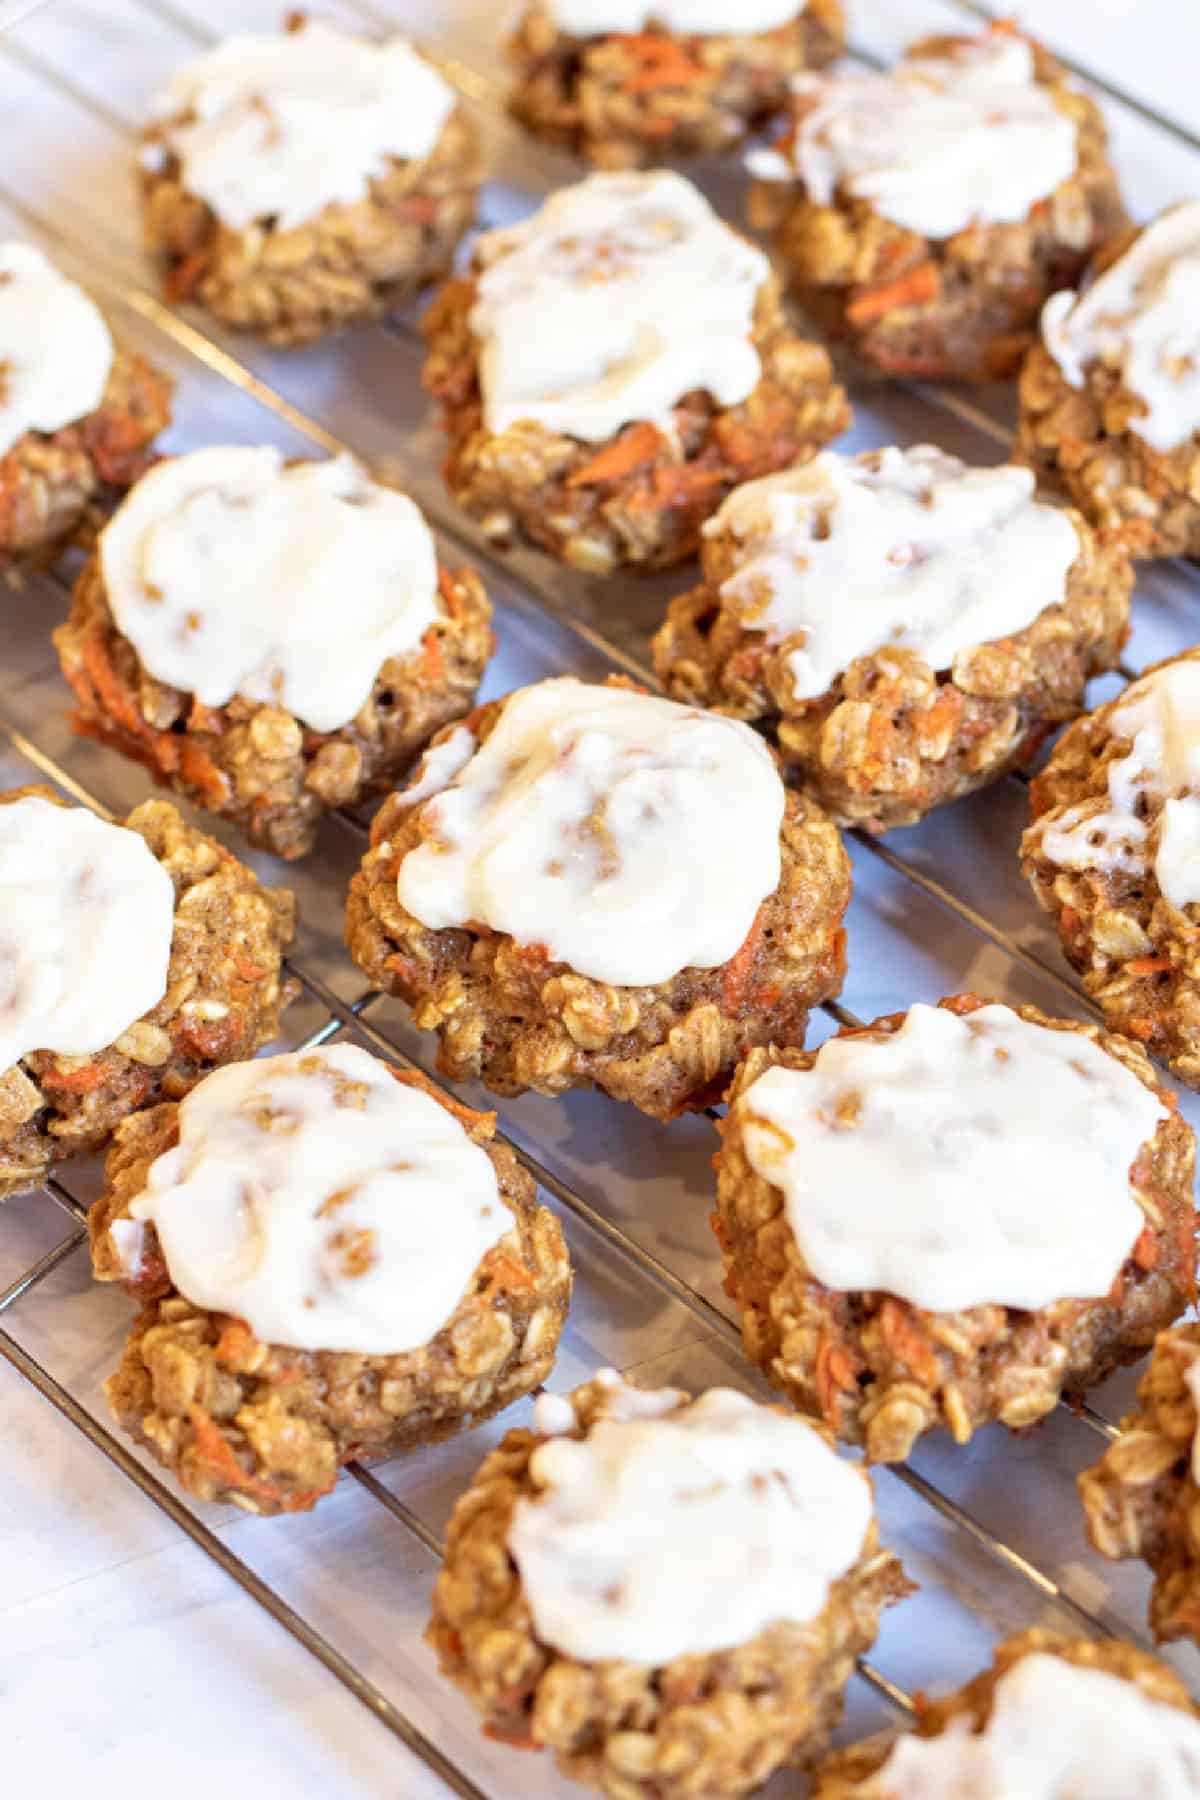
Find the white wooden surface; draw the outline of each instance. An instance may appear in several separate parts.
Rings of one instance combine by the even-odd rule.
[[[0,1362],[0,1784],[7,1793],[118,1795],[151,1781],[179,1800],[202,1795],[443,1796],[445,1788],[7,1366]],[[129,133],[163,75],[203,32],[277,21],[278,0],[178,0],[154,13],[136,0],[53,0],[0,36],[1,189],[32,207],[102,288],[122,332],[171,365],[180,380],[175,446],[230,438],[312,449],[303,430],[228,382],[148,319],[129,177]],[[483,1742],[468,1708],[441,1683],[419,1639],[436,1561],[402,1526],[348,1480],[308,1519],[263,1522],[211,1507],[202,1516],[370,1677],[490,1795],[562,1796],[569,1791],[540,1760]],[[707,1221],[711,1130],[701,1119],[666,1130],[586,1094],[558,1104],[531,1098],[501,1108],[506,1128],[708,1300],[727,1310]],[[926,1444],[914,1460],[919,1473],[1037,1565],[1108,1626],[1142,1635],[1147,1582],[1139,1569],[1110,1569],[1085,1552],[1070,1479],[1099,1449],[1086,1428],[1060,1413],[1033,1439],[986,1431],[967,1452]],[[886,1472],[878,1478],[884,1529],[923,1591],[887,1618],[874,1661],[904,1686],[944,1685],[974,1672],[999,1634],[1038,1620],[1074,1621]],[[1071,995],[1055,976],[1022,963],[858,847],[846,1003],[863,1017],[968,985],[1069,1011]],[[410,338],[372,330],[296,357],[228,347],[304,413],[366,455],[393,461],[432,510],[447,516],[436,473],[438,445],[415,384],[417,352]],[[653,1288],[586,1230],[570,1227],[578,1294],[554,1385],[567,1386],[604,1359],[653,1378],[746,1383],[742,1362],[700,1311]],[[1046,38],[1195,129],[1195,0],[1033,0],[1023,11]],[[568,666],[599,674],[604,661],[522,593],[523,583],[637,654],[676,579],[609,591],[524,554],[488,579],[499,602],[501,647],[489,692]],[[887,840],[913,866],[948,886],[1055,972],[1058,955],[1017,874],[1013,852],[1025,805],[1013,783]],[[146,791],[141,773],[100,749],[71,741],[46,632],[64,609],[63,592],[48,582],[4,602],[1,715],[110,805],[129,806]],[[92,1286],[79,1251],[3,1318],[18,1341],[97,1414],[128,1313],[120,1297]],[[339,903],[360,845],[335,822],[311,862],[286,877],[300,889],[306,920],[301,956],[348,1000],[360,990],[340,948]],[[485,81],[496,80],[499,9],[485,0],[339,0],[320,11],[361,21],[365,9],[421,30]],[[920,396],[873,384],[856,392],[855,445],[930,437],[984,461],[1003,453],[1000,437]],[[1196,152],[1119,107],[1109,107],[1117,157],[1138,214],[1200,189]],[[1200,581],[1175,565],[1139,581],[1133,666],[1200,637]],[[498,1424],[468,1439],[379,1471],[435,1533]],[[567,172],[490,120],[496,175],[484,202],[488,222],[525,209],[542,186]],[[884,54],[918,32],[962,22],[953,0],[851,0],[854,38]],[[0,1211],[0,1288],[63,1235],[64,1217],[35,1195]],[[849,1730],[870,1729],[890,1716],[863,1682],[851,1685]],[[396,1007],[382,1007],[376,1022],[420,1053]],[[0,754],[0,784],[29,777],[18,757]],[[0,196],[0,232],[33,230]],[[288,1021],[295,1040],[318,1021],[307,1005]],[[1125,1377],[1100,1402],[1114,1416],[1132,1384]],[[736,207],[736,180],[716,178],[715,193]],[[799,1794],[796,1778],[780,1777],[771,1795]],[[1181,1651],[1178,1665],[1195,1681],[1196,1654]],[[1007,400],[987,396],[991,418],[1003,419]]]

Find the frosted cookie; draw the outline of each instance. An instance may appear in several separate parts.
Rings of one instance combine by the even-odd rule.
[[[203,1074],[220,1064],[249,1056],[277,1035],[281,1013],[295,987],[281,976],[281,959],[294,934],[295,900],[287,889],[269,889],[216,842],[185,824],[171,804],[144,802],[119,826],[61,802],[50,788],[24,788],[0,794],[0,1198],[39,1184],[53,1165],[77,1153],[106,1149],[116,1127],[131,1113],[183,1095]]]
[[[170,382],[147,362],[116,345],[99,306],[75,283],[63,275],[32,244],[0,243],[0,576],[25,564],[48,564],[68,544],[91,534],[106,510],[151,461],[150,445],[170,419]]]
[[[524,536],[575,568],[602,575],[626,564],[647,568],[675,563],[695,551],[699,526],[738,481],[779,468],[843,431],[851,415],[824,348],[797,337],[784,320],[767,258],[718,218],[698,190],[676,173],[660,174],[597,175],[553,194],[532,218],[478,239],[471,274],[448,284],[422,321],[429,349],[424,382],[441,404],[450,442],[445,478],[455,499],[496,540]]]
[[[1200,986],[1194,952],[1200,888],[1200,651],[1190,650],[1151,668],[1116,697],[1072,725],[1030,787],[1035,821],[1021,840],[1021,865],[1039,903],[1055,919],[1063,949],[1110,1028],[1142,1043],[1187,1085],[1200,1088]]]
[[[1054,1800],[1086,1795],[1089,1800],[1125,1800],[1137,1794],[1158,1800],[1190,1800],[1200,1789],[1200,1714],[1183,1682],[1168,1665],[1120,1640],[1089,1641],[1033,1628],[998,1645],[992,1668],[941,1701],[918,1695],[916,1730],[899,1736],[888,1734],[834,1754],[818,1771],[813,1800],[957,1800],[967,1796]]]
[[[1107,159],[1105,126],[1093,101],[1066,83],[1057,64],[1040,46],[1003,26],[973,36],[932,36],[913,45],[892,71],[801,76],[794,80],[790,124],[772,149],[752,154],[751,222],[773,234],[799,301],[827,334],[846,340],[859,355],[888,374],[986,379],[1015,373],[1047,295],[1076,281],[1092,248],[1125,222],[1116,181]]]
[[[1173,206],[1141,230],[1118,233],[1099,252],[1079,290],[1055,294],[1043,308],[1041,341],[1030,350],[1021,375],[1017,452],[1040,473],[1054,479],[1095,524],[1121,528],[1135,556],[1200,555],[1200,209],[1200,201]]]
[[[101,535],[96,554],[79,577],[68,622],[53,634],[63,669],[78,698],[77,729],[110,743],[208,811],[235,820],[255,843],[291,859],[309,851],[322,813],[385,788],[437,728],[469,709],[492,647],[490,604],[474,571],[440,569],[432,534],[409,498],[372,480],[351,458],[286,464],[276,449],[219,447],[162,462],[138,484]]]
[[[533,1430],[512,1430],[482,1466],[452,1515],[427,1636],[444,1671],[476,1704],[488,1734],[521,1746],[551,1749],[562,1772],[617,1800],[679,1800],[747,1794],[784,1763],[812,1760],[837,1722],[854,1657],[871,1647],[881,1610],[910,1590],[896,1559],[879,1545],[869,1477],[835,1455],[820,1431],[725,1388],[694,1398],[674,1389],[633,1389],[604,1371],[569,1396],[543,1395],[534,1406]]]
[[[633,167],[677,156],[726,152],[776,117],[786,105],[791,77],[802,70],[825,67],[841,50],[845,36],[841,0],[650,0],[530,0],[509,48],[518,76],[509,104],[516,118],[537,136],[607,169]]]
[[[161,267],[169,299],[198,301],[225,324],[281,344],[299,344],[381,312],[444,273],[474,215],[483,171],[477,132],[449,85],[403,37],[373,43],[295,14],[284,34],[232,36],[179,70],[156,99],[138,158],[146,248]]]
[[[226,1068],[203,1081],[181,1105],[162,1106],[124,1124],[108,1161],[106,1191],[91,1214],[93,1261],[98,1279],[118,1282],[143,1306],[106,1392],[115,1417],[200,1499],[227,1501],[259,1514],[305,1510],[332,1487],[341,1465],[438,1440],[489,1416],[543,1381],[551,1369],[572,1280],[560,1228],[508,1147],[493,1142],[494,1115],[473,1112],[355,1046],[341,1044]]]
[[[727,1291],[739,1303],[746,1353],[795,1404],[878,1461],[903,1461],[922,1432],[942,1425],[962,1444],[987,1421],[1021,1429],[1143,1354],[1157,1333],[1189,1304],[1195,1293],[1194,1139],[1139,1047],[1090,1027],[963,995],[840,1033],[814,1053],[772,1046],[752,1052],[730,1088],[714,1225],[725,1258]]]
[[[1141,1557],[1154,1572],[1149,1619],[1157,1640],[1189,1638],[1200,1645],[1200,1326],[1190,1322],[1161,1333],[1137,1389],[1137,1407],[1121,1421],[1120,1434],[1095,1466],[1077,1477],[1090,1540],[1097,1552],[1114,1561]]]
[[[844,973],[843,915],[850,895],[849,866],[837,832],[807,797],[786,793],[766,746],[745,726],[613,683],[597,686],[562,677],[516,691],[435,740],[412,785],[389,797],[373,821],[371,848],[351,886],[345,935],[351,954],[375,985],[406,1000],[419,1027],[440,1034],[439,1067],[455,1080],[478,1078],[498,1093],[558,1093],[590,1084],[661,1119],[712,1101],[751,1044],[802,1040],[810,1008],[839,990]]]
[[[1036,502],[1032,474],[1016,467],[973,468],[929,445],[846,456],[833,451],[736,489],[703,528],[701,586],[673,600],[654,643],[655,667],[674,697],[750,721],[769,735],[789,772],[842,822],[878,830],[910,822],[1026,762],[1053,727],[1080,712],[1087,677],[1114,667],[1128,630],[1132,569],[1122,548],[1098,540],[1080,516]]]

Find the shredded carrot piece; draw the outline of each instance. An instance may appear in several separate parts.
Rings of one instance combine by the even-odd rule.
[[[727,666],[730,675],[740,679],[754,680],[759,673],[766,654],[765,645],[760,643],[747,646],[731,657]]]
[[[398,952],[390,954],[383,966],[399,980],[413,987],[418,986],[420,970],[414,960]]]
[[[658,430],[648,422],[641,422],[623,430],[615,441],[607,445],[587,462],[572,472],[566,480],[569,487],[597,484],[621,478],[651,458],[661,446],[662,438]]]
[[[857,1372],[862,1365],[854,1353],[843,1343],[839,1342],[830,1329],[823,1327],[819,1337],[814,1368],[814,1377],[819,1408],[826,1422],[836,1427],[840,1418],[839,1394],[853,1388]]]
[[[507,1747],[516,1750],[531,1750],[540,1748],[540,1743],[529,1729],[524,1735],[518,1736],[488,1721],[482,1727],[482,1735],[489,1739],[503,1744]]]
[[[760,941],[766,901],[758,908],[746,938],[724,968],[721,986],[721,1008],[728,1013],[735,1012],[741,1002]]]
[[[101,1062],[70,1071],[65,1071],[54,1068],[48,1069],[41,1077],[42,1084],[74,1094],[84,1094],[92,1092],[102,1085],[109,1072],[107,1065]]]
[[[621,46],[640,66],[621,83],[621,91],[631,94],[650,92],[666,87],[687,87],[704,74],[703,68],[682,47],[676,39],[665,35],[645,33],[641,34],[620,34],[617,39]]]
[[[858,770],[854,772],[853,783],[858,789],[867,789],[874,785],[892,762],[892,745],[896,734],[894,721],[885,713],[877,711],[872,714],[868,724],[866,749]]]
[[[1056,451],[1056,459],[1063,468],[1072,469],[1079,467],[1086,458],[1087,450],[1083,440],[1073,433],[1064,432],[1059,439]]]
[[[227,1366],[235,1366],[243,1363],[247,1352],[255,1341],[254,1335],[246,1321],[239,1318],[232,1318],[222,1327],[214,1352],[217,1361]]]
[[[193,1429],[192,1458],[200,1467],[223,1485],[274,1505],[284,1512],[307,1510],[333,1485],[298,1491],[290,1495],[273,1483],[249,1474],[241,1468],[231,1447],[210,1415],[198,1405],[193,1405],[189,1415]]]
[[[1124,1034],[1135,1038],[1141,1041],[1148,1041],[1154,1037],[1155,1025],[1153,1020],[1144,1016],[1137,1016],[1124,1021],[1122,1028]]]
[[[1134,959],[1125,965],[1127,973],[1138,979],[1171,970],[1172,962],[1169,955],[1157,955]]]
[[[138,737],[149,740],[155,735],[114,666],[102,630],[93,630],[85,637],[82,648],[82,660],[102,707],[116,723]]]
[[[946,997],[938,1002],[939,1006],[959,1017],[968,1016],[989,1003],[975,994],[965,993]]]
[[[490,1284],[511,1293],[528,1292],[534,1285],[534,1276],[512,1253],[497,1249],[488,1253],[481,1265],[486,1272]]]
[[[528,944],[515,944],[512,952],[518,961],[532,969],[540,968],[550,961],[549,947],[542,943],[532,943]]]
[[[1151,1226],[1147,1224],[1140,1233],[1132,1249],[1131,1258],[1138,1267],[1147,1270],[1154,1268],[1159,1260],[1159,1246],[1157,1238]]]
[[[919,1381],[930,1386],[937,1378],[937,1361],[929,1338],[909,1308],[888,1297],[881,1305],[879,1317],[880,1329],[885,1343],[896,1359],[909,1369]]]
[[[219,807],[224,804],[230,793],[229,779],[208,753],[192,740],[180,739],[178,752],[180,772],[184,780],[196,788],[207,805]]]
[[[255,962],[245,952],[237,951],[233,959],[235,969],[243,981],[254,983],[262,979],[266,975],[266,970]]]
[[[185,301],[191,298],[204,274],[209,260],[207,251],[198,251],[184,259],[169,271],[164,282],[166,297],[173,302]]]
[[[936,701],[924,712],[916,715],[914,723],[917,737],[923,744],[933,742],[948,728],[952,730],[962,710],[964,702],[962,692],[951,684],[942,687]]]
[[[448,570],[439,566],[438,573],[438,588],[444,605],[451,618],[457,619],[461,616],[462,604],[458,583]]]
[[[223,723],[221,709],[209,707],[194,697],[186,719],[188,730],[215,734],[220,732]]]
[[[89,448],[98,472],[103,480],[116,483],[126,478],[132,455],[143,447],[147,436],[143,425],[135,415],[127,411],[117,413],[109,411],[89,432]]]
[[[440,1089],[420,1071],[401,1068],[393,1065],[387,1065],[388,1072],[400,1085],[409,1087],[426,1094],[438,1102],[470,1133],[482,1133],[489,1136],[494,1134],[496,1112],[478,1112]]]
[[[938,269],[933,261],[925,261],[900,276],[860,289],[846,307],[846,317],[854,324],[867,323],[895,309],[925,304],[938,298],[941,290],[941,281]]]
[[[444,672],[444,661],[440,636],[434,627],[429,627],[422,638],[423,652],[420,666],[422,679],[431,682],[440,681]]]

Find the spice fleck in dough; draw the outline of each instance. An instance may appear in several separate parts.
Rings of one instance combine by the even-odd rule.
[[[661,1119],[715,1100],[739,1056],[755,1043],[802,1039],[810,1008],[839,990],[844,971],[843,915],[850,893],[849,866],[836,829],[807,797],[784,792],[765,749],[745,727],[642,695],[619,682],[597,687],[559,679],[492,703],[435,742],[412,787],[392,795],[374,819],[371,847],[351,885],[345,936],[353,958],[376,985],[408,1002],[418,1027],[440,1034],[439,1067],[455,1080],[480,1078],[497,1093],[557,1093],[590,1084]],[[491,756],[464,799],[461,781],[517,704],[523,740],[511,793],[523,806],[521,834],[505,833],[485,852],[483,822],[454,825],[459,857],[485,854],[464,914],[460,892],[427,925],[401,897],[402,873],[438,835],[440,797],[446,794],[457,817],[483,793],[503,807],[507,790]],[[579,850],[561,866],[540,840],[550,830]],[[504,899],[506,925],[482,918],[489,886]],[[655,754],[621,746],[627,731],[656,733]],[[574,964],[542,935],[572,937]],[[533,713],[544,714],[544,731],[524,731]],[[439,863],[429,850],[418,865],[437,874]],[[704,966],[679,964],[686,953],[704,957]]]
[[[604,169],[630,168],[679,156],[727,152],[776,117],[786,106],[791,76],[802,70],[825,67],[840,52],[845,34],[841,0],[777,1],[772,5],[705,7],[703,28],[695,22],[700,8],[652,6],[581,7],[556,0],[533,0],[524,13],[509,48],[517,79],[509,104],[513,113],[533,134]]]
[[[724,1255],[727,1289],[740,1307],[746,1353],[796,1405],[877,1461],[901,1461],[924,1431],[943,1426],[962,1444],[989,1420],[1022,1429],[1140,1355],[1195,1296],[1194,1139],[1138,1046],[1091,1026],[1048,1019],[1032,1007],[1012,1009],[961,996],[841,1033],[818,1053],[771,1046],[754,1050],[733,1079],[723,1134],[714,1225]],[[1099,1265],[1099,1193],[1053,1177],[1052,1131],[1096,1173],[1107,1170],[1106,1249]],[[826,1162],[788,1164],[796,1138],[764,1096],[790,1095]],[[948,1235],[922,1212],[928,1197],[956,1169],[963,1230]],[[867,1089],[873,1047],[886,1046],[889,1067],[912,1039],[907,1086]],[[810,1118],[834,1045],[846,1067],[863,1065],[857,1090],[850,1080]],[[1010,1040],[1033,1030],[1051,1040],[1037,1054],[1052,1057],[1032,1091],[1015,1058],[1029,1053]],[[1071,1285],[1085,1281],[1071,1209],[1093,1207],[1097,1209],[1086,1295]],[[855,1232],[824,1224],[840,1181],[853,1178]],[[1009,1121],[1004,1163],[988,1130],[998,1106]],[[885,1203],[897,1184],[915,1200],[911,1216]],[[1053,1079],[1062,1104],[1049,1116],[1037,1100]],[[952,1075],[938,1088],[938,1059],[954,1056]],[[1129,1167],[1128,1187],[1111,1188],[1115,1164]],[[933,1162],[939,1132],[949,1145],[942,1165]],[[1087,1045],[1087,1057],[1070,1058],[1063,1043]],[[997,1064],[985,1061],[990,1032],[996,1044]],[[1096,1132],[1116,1133],[1107,1151]],[[914,1137],[912,1113],[925,1123]]]
[[[1057,64],[1040,46],[1001,26],[975,37],[935,36],[913,44],[890,74],[845,72],[795,82],[791,121],[774,149],[752,156],[751,223],[772,234],[798,300],[818,325],[888,375],[992,380],[1016,372],[1047,295],[1074,284],[1093,249],[1126,220],[1108,158],[1104,125],[1095,102],[1066,83]]]
[[[143,1306],[106,1390],[115,1418],[199,1499],[228,1501],[256,1514],[306,1510],[332,1487],[341,1465],[440,1440],[487,1417],[538,1385],[551,1370],[572,1279],[560,1228],[509,1148],[494,1142],[494,1116],[461,1107],[421,1077],[396,1070],[350,1045],[254,1063],[194,1092],[194,1108],[164,1105],[123,1124],[107,1163],[107,1187],[90,1220],[95,1274],[121,1284]],[[221,1147],[257,1131],[267,1135],[256,1165],[262,1178],[252,1203],[263,1248],[242,1282],[247,1258],[212,1258],[212,1244],[245,1227],[244,1195],[232,1189]],[[449,1305],[427,1337],[431,1286]],[[319,1297],[310,1308],[295,1280],[307,1270]],[[266,1326],[287,1319],[289,1343],[274,1342]],[[212,1234],[194,1214],[200,1206],[212,1216]]]
[[[174,908],[160,997],[106,1046],[74,1056],[34,1047],[0,1074],[0,1197],[38,1185],[53,1165],[75,1154],[105,1150],[119,1124],[139,1110],[182,1097],[209,1069],[250,1055],[278,1035],[280,1013],[294,996],[294,984],[281,974],[281,958],[294,936],[295,902],[288,889],[269,889],[217,842],[185,824],[172,804],[149,800],[134,810],[123,824],[143,842],[169,879],[168,906]],[[51,789],[25,788],[0,795],[0,806],[13,806],[30,799],[62,806]],[[56,900],[47,870],[43,936]],[[6,908],[6,929],[12,930],[12,912]]]

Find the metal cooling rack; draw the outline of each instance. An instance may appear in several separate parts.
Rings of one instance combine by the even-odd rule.
[[[35,236],[102,298],[120,335],[169,369],[178,382],[173,448],[205,441],[276,441],[292,453],[348,449],[400,476],[435,526],[443,556],[477,563],[495,600],[500,647],[485,694],[564,669],[595,677],[617,667],[650,683],[646,639],[686,576],[606,585],[553,567],[531,551],[499,556],[452,508],[438,484],[439,447],[416,382],[421,352],[410,316],[304,353],[276,354],[222,335],[200,313],[167,309],[140,258],[128,170],[132,136],[166,70],[227,30],[275,26],[276,1],[129,0],[101,11],[62,0],[0,7],[0,82],[7,132],[0,182],[0,231]],[[311,1518],[264,1522],[191,1502],[109,1428],[99,1387],[129,1317],[126,1302],[89,1284],[84,1222],[97,1171],[73,1166],[0,1217],[0,1355],[452,1792],[471,1800],[573,1793],[546,1764],[487,1743],[418,1640],[449,1506],[508,1419],[421,1455],[349,1471]],[[1097,1408],[1060,1409],[1035,1438],[985,1431],[966,1449],[923,1443],[907,1466],[876,1473],[882,1530],[923,1590],[887,1617],[874,1657],[850,1686],[847,1732],[856,1735],[909,1712],[917,1686],[954,1684],[978,1669],[995,1638],[1033,1622],[1144,1641],[1145,1574],[1106,1566],[1085,1552],[1072,1474],[1096,1456],[1133,1383],[1130,1374],[1108,1383]],[[568,1386],[603,1359],[648,1379],[761,1388],[745,1364],[708,1230],[710,1122],[689,1118],[666,1130],[592,1094],[499,1103],[501,1129],[564,1220],[576,1269],[576,1296],[553,1385]],[[1015,847],[1028,805],[1016,778],[882,842],[851,833],[855,878],[846,1002],[829,1004],[813,1035],[964,986],[1084,1017],[1090,1010],[1017,873]],[[314,1045],[346,1033],[392,1061],[430,1071],[430,1049],[395,1004],[365,989],[339,945],[342,902],[366,835],[362,819],[346,812],[328,821],[315,855],[295,870],[252,857],[261,874],[298,888],[305,925],[290,964],[304,996],[284,1022],[291,1045]],[[45,778],[101,813],[123,812],[146,794],[145,777],[111,753],[71,737],[47,630],[66,610],[65,584],[47,576],[6,599],[5,691],[0,702],[0,785]],[[523,141],[504,121],[497,75],[500,23],[480,0],[448,8],[430,0],[336,0],[318,10],[357,26],[412,30],[479,112],[495,173],[483,199],[487,226],[515,217],[578,168]],[[848,447],[929,439],[976,460],[995,460],[1010,443],[1012,397],[882,382],[847,371],[857,419]],[[1071,63],[1105,98],[1139,215],[1195,187],[1200,137],[1120,88]],[[1190,566],[1163,564],[1139,577],[1130,659],[1119,678],[1193,640],[1199,586]],[[855,53],[868,62],[890,57],[904,40],[989,11],[970,0],[857,0]],[[702,182],[730,217],[740,217],[740,177],[711,167]],[[356,1591],[350,1573],[368,1546],[374,1592]],[[781,1775],[767,1792],[795,1795],[798,1778]]]

